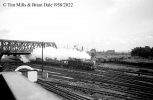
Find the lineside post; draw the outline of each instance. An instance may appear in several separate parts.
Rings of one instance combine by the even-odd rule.
[[[43,41],[42,43],[42,74],[43,72]]]
[[[48,73],[43,71],[44,70],[43,65],[43,47],[45,47],[43,41],[42,44],[42,78],[47,79],[48,77]]]

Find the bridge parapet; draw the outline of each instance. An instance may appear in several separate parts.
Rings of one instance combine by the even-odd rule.
[[[56,42],[47,42],[33,41],[27,41],[13,40],[8,40],[0,39],[0,52],[1,54],[8,53],[8,54],[11,53],[9,54],[14,53],[31,53],[34,49],[39,47],[39,48],[43,46],[43,48],[48,47],[52,47],[57,48],[56,44],[54,43]]]

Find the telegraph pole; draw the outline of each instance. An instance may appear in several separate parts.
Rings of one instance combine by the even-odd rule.
[[[43,41],[42,43],[42,73],[43,71]]]

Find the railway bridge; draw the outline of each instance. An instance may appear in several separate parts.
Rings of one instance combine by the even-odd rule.
[[[5,55],[15,55],[13,56],[20,55],[28,55],[36,48],[41,48],[42,46],[42,49],[46,47],[52,47],[57,48],[56,44],[54,43],[56,42],[49,42],[33,41],[26,41],[16,40],[12,40],[0,39],[0,60],[2,56]]]

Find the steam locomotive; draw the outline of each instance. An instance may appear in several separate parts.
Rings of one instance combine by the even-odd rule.
[[[94,70],[95,69],[95,65],[93,61],[89,60],[75,59],[61,60],[45,59],[47,60],[43,61],[43,64],[46,65],[57,66],[69,68],[74,69],[89,70]],[[30,61],[33,63],[40,64],[42,63],[42,59],[38,58],[34,61]]]

